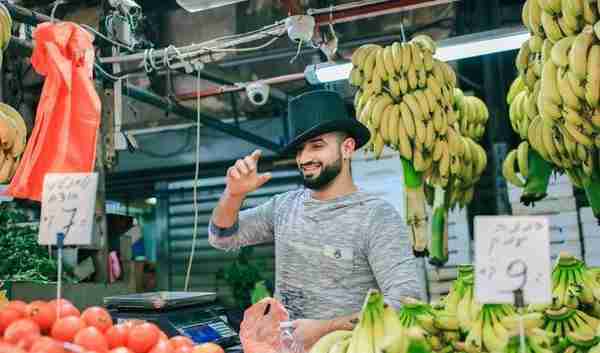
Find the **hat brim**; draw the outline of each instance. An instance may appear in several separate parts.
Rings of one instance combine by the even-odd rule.
[[[358,150],[368,142],[370,138],[370,133],[367,127],[354,119],[350,120],[333,120],[316,126],[304,132],[296,137],[282,149],[281,154],[285,156],[294,154],[303,143],[313,138],[326,133],[340,131],[348,133],[356,142],[356,150]]]

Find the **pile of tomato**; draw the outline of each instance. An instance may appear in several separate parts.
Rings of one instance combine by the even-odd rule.
[[[115,325],[110,315],[103,307],[89,307],[82,312],[69,301],[63,299],[48,302],[42,301],[35,301],[28,304],[21,301],[12,301],[0,309],[0,353],[225,353],[221,347],[212,343],[197,345],[187,337],[179,336],[169,338],[154,324],[141,321],[130,321]]]

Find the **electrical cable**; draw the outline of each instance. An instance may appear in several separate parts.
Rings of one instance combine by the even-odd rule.
[[[189,291],[191,272],[195,251],[196,243],[198,232],[198,224],[199,210],[197,197],[198,197],[197,193],[199,174],[200,144],[200,129],[201,119],[200,96],[198,95],[196,100],[197,106],[196,142],[195,161],[195,170],[193,186],[193,198],[194,220],[192,239],[192,244],[185,281],[185,291]],[[196,89],[199,93],[201,89],[201,63],[197,67],[197,72]]]

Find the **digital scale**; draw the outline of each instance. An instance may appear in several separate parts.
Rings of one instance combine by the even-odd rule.
[[[114,321],[118,323],[130,320],[143,320],[151,322],[159,326],[169,337],[180,335],[188,337],[198,344],[210,342],[214,342],[227,349],[228,352],[235,352],[239,341],[238,335],[227,322],[227,317],[223,308],[215,304],[216,294],[201,292],[152,292],[118,296],[104,297],[104,304],[112,315]]]

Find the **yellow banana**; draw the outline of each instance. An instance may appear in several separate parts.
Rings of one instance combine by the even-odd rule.
[[[386,46],[383,50],[382,54],[383,64],[387,73],[388,80],[393,77],[395,76],[395,69],[392,46]]]
[[[427,98],[422,90],[418,90],[414,91],[413,94],[417,101],[421,110],[424,114],[425,120],[429,120],[430,115],[430,111],[431,113],[433,107],[430,107]]]
[[[392,45],[392,55],[394,66],[394,68],[395,72],[399,74],[403,72],[402,69],[402,45],[398,42],[394,42]]]
[[[412,155],[413,165],[415,169],[417,172],[421,172],[425,171],[426,167],[424,159],[422,152],[418,148],[414,148]]]
[[[453,88],[456,87],[457,81],[457,79],[456,74],[452,68],[448,63],[444,62],[442,62],[442,66],[444,70],[444,76],[446,81],[449,86]],[[449,101],[451,104],[452,100],[452,96],[451,94]]]
[[[392,146],[398,146],[400,136],[398,134],[398,124],[400,123],[400,119],[399,114],[400,109],[398,104],[393,104],[392,109],[389,114],[390,114],[390,119],[388,123],[388,127],[390,132],[389,135],[389,144]]]
[[[562,6],[560,0],[538,0],[539,3],[541,8],[546,12],[552,15],[557,15],[561,13]]]
[[[443,132],[444,119],[442,114],[443,110],[444,109],[439,106],[437,106],[434,111],[433,114],[433,119],[432,119],[435,132],[441,135],[442,130]]]
[[[439,84],[440,88],[445,85],[446,81],[443,67],[442,66],[442,62],[436,59],[434,59],[434,61],[432,73],[435,79]]]
[[[354,67],[357,67],[362,70],[364,69],[364,62],[371,51],[376,48],[380,47],[379,45],[373,44],[365,44],[356,49],[353,53],[351,60]]]
[[[446,143],[444,140],[439,139],[435,141],[432,156],[434,162],[438,162],[441,158],[443,153],[443,149],[447,148]]]
[[[383,81],[387,81],[389,76],[384,63],[384,55],[385,49],[383,48],[378,48],[376,54],[376,61],[374,74],[379,76]]]
[[[432,90],[428,87],[426,87],[423,91],[424,94],[427,100],[428,105],[430,114],[431,113],[433,113],[436,109],[441,108]]]
[[[522,141],[517,150],[517,160],[520,174],[525,178],[529,177],[528,176],[528,155],[529,145],[527,141]]]
[[[408,69],[407,78],[408,82],[409,90],[414,90],[418,88],[418,75],[417,70],[414,64],[411,63],[411,64]]]
[[[427,129],[425,123],[421,120],[414,118],[415,131],[415,135],[414,142],[415,147],[421,149],[427,138]]]
[[[401,102],[399,106],[400,110],[400,116],[405,127],[407,134],[411,140],[415,138],[415,124],[414,122],[412,113],[409,108],[407,104],[403,101],[404,102]]]
[[[569,16],[563,16],[556,19],[556,21],[560,29],[562,34],[565,36],[575,36],[578,32],[579,34],[579,26],[580,28],[579,22],[577,18],[573,18]]]
[[[521,77],[522,76],[517,76],[517,78],[512,82],[506,97],[507,104],[511,105],[514,100],[518,94],[522,92],[526,89],[523,81]]]
[[[569,58],[568,54],[575,39],[575,36],[570,36],[561,39],[552,47],[551,54],[551,58],[556,66],[565,67],[569,65]]]
[[[335,331],[329,333],[322,337],[314,344],[309,353],[328,353],[336,343],[349,339],[352,335],[352,331],[339,330]]]
[[[595,39],[595,35],[591,26],[586,26],[581,33],[577,35],[572,45],[572,47],[569,53],[569,67],[577,79],[582,80],[586,79],[587,73],[588,57],[588,53],[592,44]]]
[[[598,20],[598,9],[594,6],[592,6],[592,1],[587,0],[589,1],[583,1],[583,21],[589,25],[594,25]]]
[[[565,36],[562,31],[556,19],[549,13],[544,11],[541,16],[541,20],[544,31],[550,40],[555,43]]]
[[[562,0],[561,3],[562,10],[563,14],[566,14],[573,17],[578,17],[583,15],[583,1],[587,1],[585,0]]]
[[[424,67],[418,71],[418,87],[422,89],[426,87],[427,83],[427,73]]]
[[[363,78],[362,73],[359,68],[355,67],[353,67],[350,73],[349,80],[350,85],[356,86],[360,86],[363,82]]]
[[[503,163],[502,171],[503,175],[507,181],[514,185],[518,187],[525,187],[525,182],[516,174],[515,167],[515,162],[517,158],[517,150],[513,150],[508,153],[506,158]]]
[[[544,63],[542,74],[541,90],[542,100],[545,101],[549,101],[556,105],[562,105],[562,99],[559,92],[558,88],[557,79],[557,67],[552,60],[549,60]]]
[[[426,138],[424,142],[424,147],[427,151],[431,151],[433,147],[433,145],[435,141],[435,131],[432,120],[429,120],[426,125]]]
[[[374,49],[369,51],[364,61],[363,67],[362,69],[364,73],[364,77],[365,81],[372,81],[374,75],[377,55],[378,51],[381,48],[376,48]]]
[[[541,53],[543,45],[544,39],[543,37],[536,35],[532,35],[529,39],[528,43],[531,53]]]
[[[557,70],[557,86],[564,105],[572,109],[578,109],[581,107],[581,103],[576,95],[571,88],[570,84],[566,75],[566,68],[562,67]]]
[[[544,29],[542,25],[541,17],[543,12],[537,0],[532,0],[528,2],[529,18],[530,29],[534,34],[545,37]]]
[[[407,73],[409,69],[409,68],[412,64],[412,50],[410,49],[410,45],[407,43],[402,43],[402,57],[401,68],[402,72]]]
[[[429,75],[427,79],[427,84],[428,88],[436,99],[437,100],[441,100],[443,97],[441,87],[441,85],[433,75]]]
[[[425,111],[422,109],[420,104],[414,94],[408,94],[403,97],[404,102],[406,102],[415,120],[419,120],[423,121],[426,120],[425,117]]]
[[[600,45],[592,45],[589,51],[587,62],[587,67],[586,94],[586,100],[590,106],[593,109],[599,106],[600,102]]]
[[[564,126],[566,130],[573,139],[578,143],[588,147],[593,147],[594,143],[592,139],[580,131],[578,127],[574,125],[567,121],[568,122],[565,122]]]
[[[517,56],[515,62],[517,70],[521,73],[525,72],[527,69],[529,65],[529,59],[531,50],[530,49],[528,42],[524,42],[521,47],[517,54]]]
[[[411,146],[410,140],[408,136],[402,120],[398,119],[397,118],[398,144],[398,148],[401,156],[406,159],[411,160],[413,156],[413,150]]]
[[[534,0],[526,0],[523,6],[521,13],[521,19],[523,24],[532,32],[529,16],[529,5],[530,1],[536,1]]]
[[[411,56],[413,61],[413,65],[414,65],[417,71],[424,69],[424,64],[422,55],[421,50],[418,45],[417,45],[413,43],[409,43],[409,46],[411,50]]]
[[[377,132],[373,140],[373,152],[376,159],[379,159],[382,155],[385,144],[385,143],[382,137],[379,132]]]
[[[378,129],[384,110],[388,105],[393,104],[393,99],[387,94],[381,94],[373,107],[373,110],[371,115],[371,119],[375,128]]]
[[[401,97],[402,93],[399,79],[395,76],[391,76],[388,80],[388,83],[389,91],[392,96],[393,97],[397,99],[397,98]]]
[[[585,84],[584,86],[585,81],[576,77],[574,73],[570,70],[569,69],[566,73],[566,77],[569,83],[570,88],[577,97],[582,100],[585,100]]]
[[[551,60],[551,52],[554,45],[554,42],[552,41],[548,38],[546,38],[543,43],[541,59],[541,64],[545,63],[546,61]],[[540,77],[539,73],[537,76]],[[535,60],[538,61],[540,60]]]
[[[388,104],[384,109],[381,120],[379,124],[379,128],[378,129],[383,139],[386,144],[391,144],[390,141],[390,131],[389,127],[390,121],[392,118],[390,114],[394,104]]]

